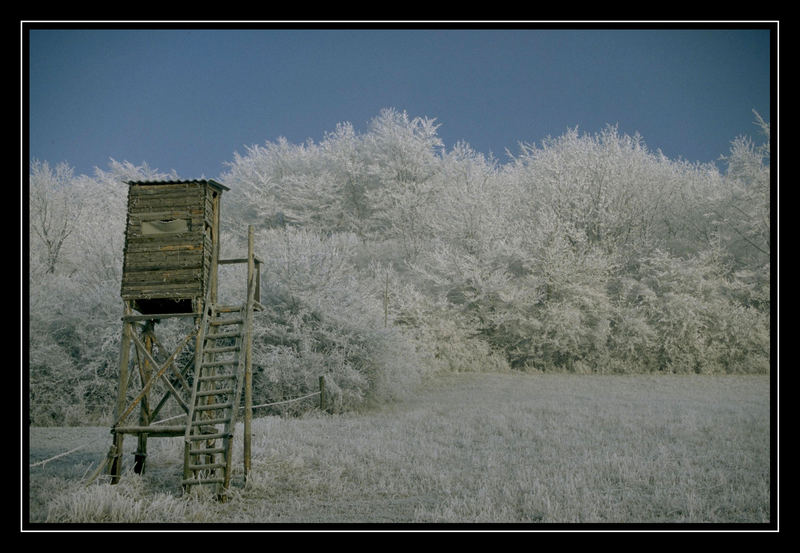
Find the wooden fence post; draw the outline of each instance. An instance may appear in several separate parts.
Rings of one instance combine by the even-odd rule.
[[[324,412],[327,410],[327,402],[324,376],[319,376],[320,396],[320,410]]]

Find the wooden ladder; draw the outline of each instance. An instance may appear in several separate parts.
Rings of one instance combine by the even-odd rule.
[[[223,497],[230,484],[234,437],[244,378],[244,363],[243,340],[245,336],[246,306],[218,306],[212,305],[209,309],[204,330],[205,334],[199,341],[203,350],[198,356],[201,360],[193,384],[192,396],[185,434],[183,487],[187,492],[197,486],[209,485],[215,490],[218,497]]]

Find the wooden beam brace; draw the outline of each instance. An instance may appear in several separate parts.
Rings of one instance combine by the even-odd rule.
[[[178,314],[163,314],[141,315],[126,315],[122,317],[122,320],[126,322],[156,320],[170,318],[182,318],[197,317],[201,315],[200,313],[180,313]]]
[[[230,259],[221,259],[217,262],[220,264],[231,264],[248,263],[250,258],[232,258]],[[257,256],[253,255],[253,260],[255,264],[260,264],[265,262]]]
[[[152,437],[171,437],[183,435],[185,430],[185,426],[168,426],[135,426],[117,427],[116,432],[120,434],[129,433],[133,433],[140,434],[145,433]]]

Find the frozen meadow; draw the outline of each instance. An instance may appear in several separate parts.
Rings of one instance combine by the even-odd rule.
[[[435,378],[409,399],[341,415],[322,414],[314,410],[298,418],[263,417],[254,419],[253,470],[245,485],[241,476],[241,444],[237,441],[232,494],[226,504],[201,495],[185,496],[180,489],[181,438],[151,439],[147,471],[142,476],[130,472],[135,439],[130,441],[121,483],[113,486],[100,479],[86,487],[86,476],[103,457],[111,438],[107,428],[31,428],[31,464],[87,442],[91,447],[30,470],[30,520],[35,526],[112,524],[181,525],[185,524],[334,525],[496,524],[681,523],[763,524],[770,522],[770,385],[768,376],[644,376],[540,375],[508,373],[504,374],[457,374]]]

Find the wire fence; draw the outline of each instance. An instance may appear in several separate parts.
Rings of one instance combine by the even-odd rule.
[[[29,467],[31,468],[43,466],[49,462],[59,458],[67,456],[78,451],[105,439],[105,437],[101,437],[86,443],[82,445],[49,458],[30,464]],[[286,400],[268,403],[252,406],[253,409],[285,404],[297,402],[305,399],[323,394],[322,390],[298,397]],[[185,413],[168,418],[159,420],[151,423],[151,425],[156,425],[187,416]],[[243,405],[240,409],[245,409]]]

